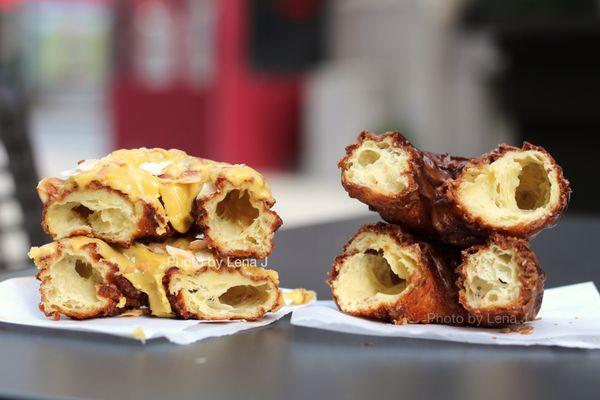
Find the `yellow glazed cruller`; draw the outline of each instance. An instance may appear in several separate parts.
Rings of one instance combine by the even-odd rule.
[[[231,267],[226,260],[218,259],[202,240],[180,239],[148,244],[135,243],[127,249],[111,246],[99,239],[78,236],[64,239],[39,247],[32,248],[29,254],[39,270],[41,300],[40,309],[48,316],[57,319],[62,315],[76,319],[83,319],[117,315],[128,309],[143,307],[148,307],[153,316],[212,320],[259,319],[267,312],[277,310],[283,303],[276,271],[261,268],[247,263]]]
[[[269,185],[261,174],[246,165],[232,165],[190,156],[180,150],[149,149],[141,148],[132,150],[118,150],[101,159],[82,161],[75,169],[64,172],[62,178],[45,178],[38,184],[38,193],[44,204],[42,227],[54,240],[81,235],[99,238],[109,243],[129,246],[138,238],[158,238],[195,231],[203,231],[210,246],[220,256],[250,257],[263,258],[271,252],[274,232],[281,226],[281,219],[271,208],[275,202]]]

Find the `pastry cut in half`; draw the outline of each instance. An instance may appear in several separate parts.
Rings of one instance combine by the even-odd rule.
[[[544,228],[553,226],[566,208],[570,194],[569,184],[563,176],[562,169],[544,149],[525,142],[522,148],[503,145],[489,153],[472,160],[465,165],[456,179],[448,184],[448,194],[458,214],[465,220],[468,225],[480,230],[525,238],[531,237]]]
[[[82,235],[98,238],[110,243],[128,247],[137,239],[158,239],[174,235],[203,231],[212,248],[222,257],[233,256],[266,257],[272,249],[274,232],[281,226],[281,219],[271,208],[275,202],[268,183],[257,171],[244,165],[232,165],[190,156],[180,150],[149,149],[142,148],[130,150],[118,150],[101,159],[83,161],[74,169],[63,173],[63,178],[45,178],[38,184],[38,193],[44,205],[42,227],[54,240]]]
[[[215,249],[221,256],[265,258],[269,255],[273,247],[273,236],[282,223],[281,218],[271,209],[275,202],[271,194],[270,188],[264,178],[247,166],[233,166],[223,167],[220,172],[196,197],[195,206],[196,224],[203,232],[211,248]]]
[[[525,240],[507,237],[492,236],[486,244],[472,247],[462,252],[462,261],[457,270],[458,275],[457,284],[459,291],[459,301],[469,313],[469,321],[470,325],[487,326],[505,326],[519,324],[534,320],[541,306],[546,276],[539,266],[537,258]]]
[[[39,247],[33,247],[28,254],[38,268],[37,278],[40,282],[41,301],[38,307],[45,315],[54,319],[60,319],[61,315],[75,319],[84,319],[117,315],[129,308],[147,306],[147,296],[138,290],[126,279],[121,275],[120,267],[129,261],[101,240],[84,237],[74,237],[55,242]]]
[[[275,271],[253,266],[225,267],[219,268],[203,267],[192,272],[173,267],[168,270],[163,280],[166,292],[173,310],[178,317],[186,319],[217,320],[229,320],[233,319],[254,320],[260,319],[266,312],[275,311],[283,305],[283,299],[278,287],[278,276]]]
[[[405,233],[397,226],[380,223],[373,225],[364,225],[345,245],[343,253],[333,263],[328,283],[331,288],[333,297],[340,310],[351,315],[398,323],[460,323],[464,320],[462,308],[458,304],[456,291],[453,282],[452,271],[447,266],[441,254],[428,244],[417,240]]]
[[[562,169],[543,148],[526,143],[520,148],[504,145],[482,156],[472,159],[419,151],[398,132],[389,132],[382,135],[364,132],[359,135],[356,143],[347,147],[345,156],[339,163],[342,173],[342,184],[350,196],[358,199],[380,214],[383,219],[392,224],[398,224],[411,231],[457,245],[468,246],[481,242],[493,232],[527,239],[543,229],[554,225],[567,207],[570,194],[569,182],[563,177]]]
[[[41,247],[33,247],[29,254],[39,268],[40,291],[43,297],[39,308],[47,315],[57,319],[62,315],[77,319],[116,315],[129,308],[148,307],[149,313],[154,316],[216,320],[247,319],[259,319],[267,312],[277,310],[282,304],[282,296],[278,286],[278,276],[276,272],[255,266],[252,260],[232,260],[218,258],[204,240],[183,238],[169,240],[163,243],[135,243],[127,248],[112,246],[98,239],[79,236],[60,240]]]
[[[347,147],[345,157],[340,160],[338,165],[342,172],[342,185],[350,196],[366,204],[372,209],[381,213],[383,218],[392,223],[401,224],[405,227],[414,230],[419,231],[429,226],[429,216],[419,191],[418,173],[420,169],[421,155],[419,151],[411,145],[409,141],[398,132],[389,132],[383,135],[378,135],[365,131],[359,135],[357,142]],[[390,220],[383,217],[383,211],[395,217]]]

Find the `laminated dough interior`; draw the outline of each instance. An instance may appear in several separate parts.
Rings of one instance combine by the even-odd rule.
[[[500,228],[526,224],[543,218],[554,210],[559,204],[561,200],[561,191],[558,173],[555,166],[547,155],[537,150],[509,151],[490,164],[467,166],[463,172],[458,189],[458,200],[468,213],[475,217],[479,217],[491,226]]]
[[[378,234],[371,232],[363,232],[348,245],[346,252],[351,255],[342,259],[338,274],[331,284],[340,307],[347,312],[354,312],[384,305],[390,305],[396,303],[408,287],[408,278],[416,270],[419,256],[419,251],[416,246],[399,244],[392,238],[385,234]]]
[[[521,288],[520,276],[521,270],[515,259],[514,249],[502,249],[496,245],[491,245],[490,247],[482,249],[475,253],[470,255],[466,261],[465,278],[464,284],[467,306],[476,309],[484,309],[510,306],[518,300]]]
[[[258,258],[266,257],[271,250],[274,233],[280,224],[280,219],[275,213],[271,212],[262,199],[256,197],[252,190],[244,185],[238,186],[225,184],[219,193],[200,203],[204,212],[203,223],[211,240],[218,247],[219,252],[227,254],[238,253],[245,255],[249,253]]]
[[[259,318],[266,312],[277,306],[280,299],[280,293],[276,283],[271,278],[267,271],[254,268],[254,280],[244,275],[247,267],[227,271],[215,270],[208,270],[198,274],[175,274],[171,276],[168,290],[173,295],[179,295],[181,307],[185,308],[184,315],[191,315],[201,319],[254,319]],[[263,275],[262,277],[256,276],[256,274]]]
[[[143,216],[143,207],[133,203],[123,196],[112,191],[104,189],[96,190],[83,190],[72,192],[60,200],[50,204],[46,211],[45,222],[50,232],[58,239],[71,236],[75,233],[82,234],[92,234],[105,240],[113,242],[128,242],[138,229],[138,225]]]
[[[390,196],[398,194],[404,191],[408,185],[408,178],[406,174],[409,167],[410,154],[400,147],[394,146],[391,137],[387,137],[381,141],[376,141],[368,139],[364,140],[351,154],[347,162],[347,167],[343,173],[347,181],[360,186],[365,187],[383,195]]]

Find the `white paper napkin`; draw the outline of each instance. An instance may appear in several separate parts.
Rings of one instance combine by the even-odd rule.
[[[236,321],[214,322],[143,317],[123,317],[101,318],[79,321],[64,319],[55,321],[45,317],[38,307],[40,299],[38,288],[38,282],[32,277],[23,277],[6,280],[0,283],[0,322],[46,328],[99,333],[131,338],[143,341],[163,337],[174,343],[181,344],[188,344],[211,337],[230,335],[242,331],[271,324],[294,310],[304,306],[286,306],[274,313],[268,313],[259,321]]]
[[[393,325],[350,316],[340,312],[332,301],[318,301],[306,307],[294,311],[290,322],[294,325],[355,334],[440,340],[470,343],[504,345],[540,345],[569,347],[591,349],[600,349],[600,296],[593,282],[588,282],[546,290],[543,303],[537,320],[527,324],[534,328],[530,335],[516,332],[502,333],[500,329],[470,328],[435,325]]]

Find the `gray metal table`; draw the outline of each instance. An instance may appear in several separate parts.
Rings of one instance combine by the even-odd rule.
[[[600,398],[600,351],[592,351],[539,347],[500,347],[395,338],[383,338],[341,334],[291,326],[288,317],[270,326],[228,337],[207,340],[188,346],[173,345],[163,340],[150,341],[144,345],[136,341],[96,335],[25,328],[0,323],[0,395],[11,398],[161,398],[260,399],[283,398],[439,398],[499,398],[505,399],[532,398]],[[282,231],[278,236],[278,246],[269,261],[270,266],[279,270],[284,285],[316,288],[322,298],[329,298],[324,281],[331,260],[348,236],[367,220],[362,219]],[[590,280],[600,285],[600,271],[595,251],[599,246],[600,219],[580,216],[565,218],[558,228],[543,233],[533,243],[548,274],[548,287]]]

